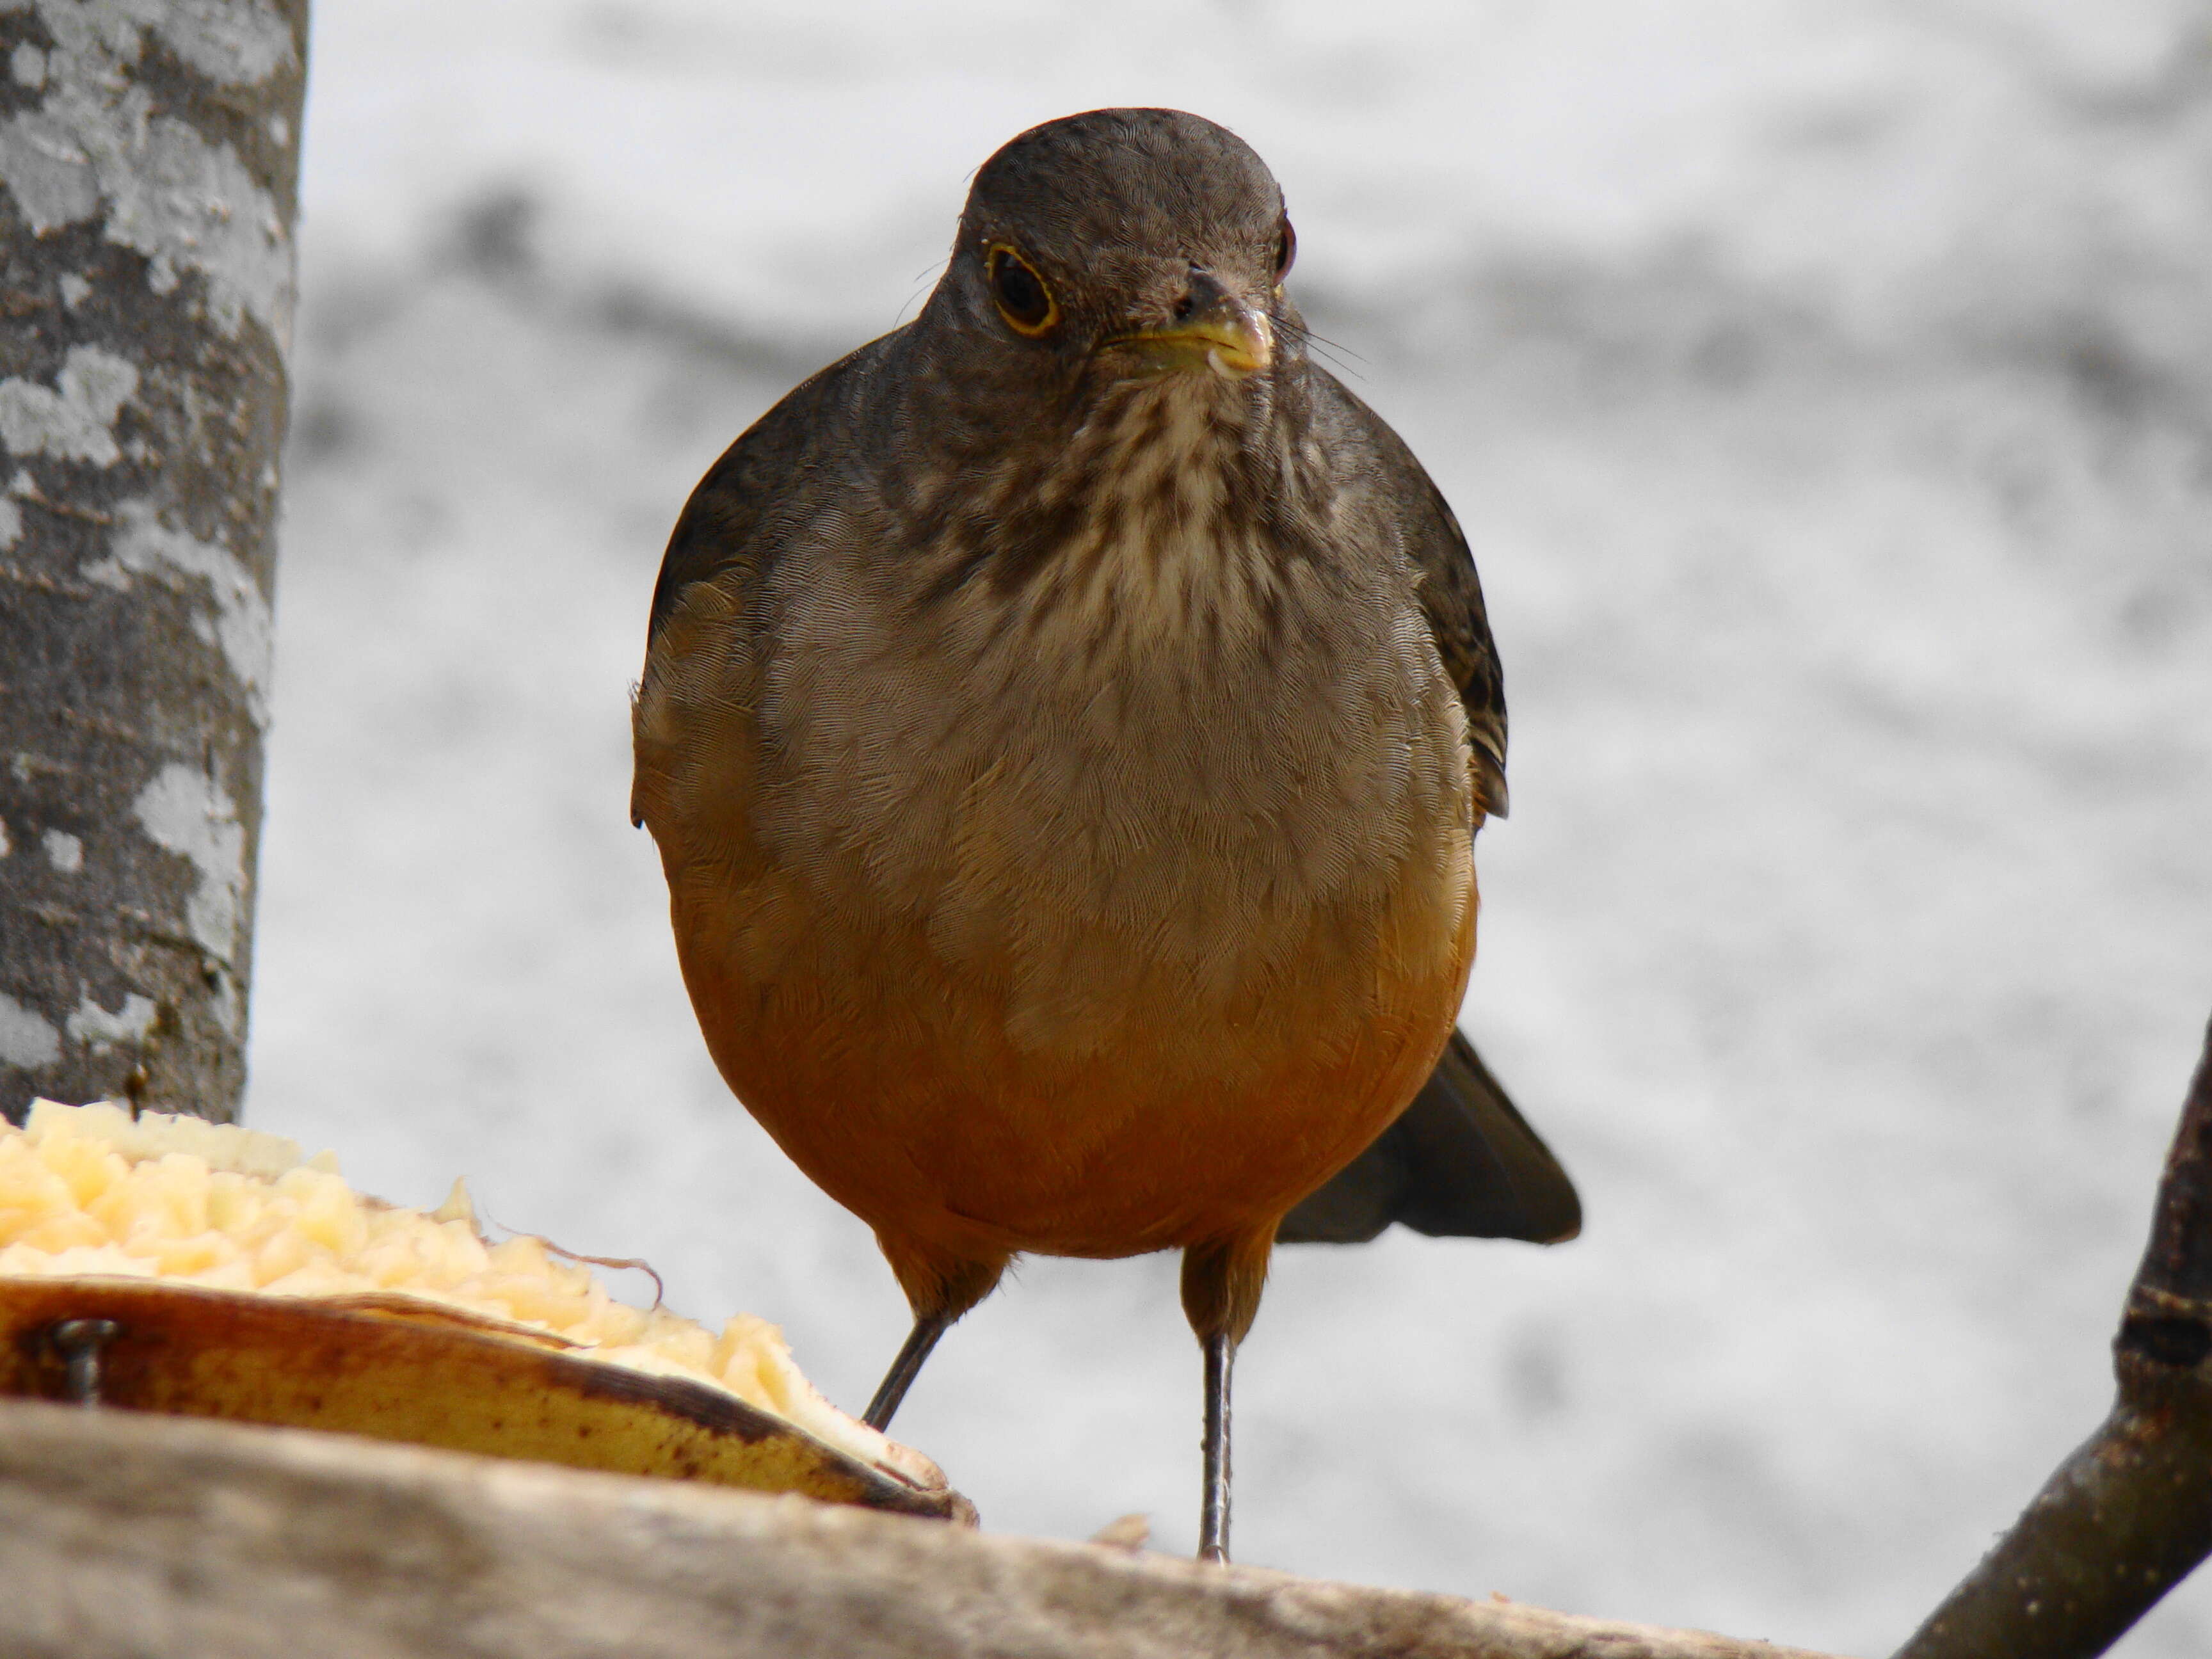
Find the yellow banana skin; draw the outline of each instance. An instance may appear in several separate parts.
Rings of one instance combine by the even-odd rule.
[[[670,1477],[807,1497],[974,1525],[975,1510],[958,1492],[834,1449],[781,1419],[706,1384],[592,1360],[547,1333],[392,1294],[302,1298],[115,1277],[0,1279],[0,1393],[57,1400],[70,1397],[66,1357],[53,1332],[70,1321],[112,1321],[117,1332],[99,1347],[99,1401],[106,1406],[326,1431],[612,1473]]]

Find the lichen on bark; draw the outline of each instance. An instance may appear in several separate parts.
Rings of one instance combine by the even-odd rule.
[[[242,1095],[270,638],[279,456],[285,426],[298,151],[307,25],[306,0],[0,0],[0,1110],[18,1120],[31,1097],[118,1097],[225,1120]]]

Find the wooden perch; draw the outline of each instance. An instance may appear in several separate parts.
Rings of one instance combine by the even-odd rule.
[[[679,1482],[604,1474],[295,1431],[0,1399],[0,1652],[37,1659],[289,1659],[304,1652],[334,1659],[1823,1659],[1823,1656],[1717,1635],[1605,1622],[1514,1604],[1322,1583],[1249,1568],[1212,1567],[1119,1548],[984,1535],[929,1521]],[[2115,1347],[2118,1399],[2104,1427],[2057,1471],[2006,1537],[1906,1644],[1899,1659],[2091,1659],[2212,1551],[2212,1029],[2208,1030]]]
[[[672,1481],[599,1474],[309,1432],[0,1400],[0,1652],[37,1659],[1821,1659],[1761,1643],[1576,1618],[1522,1606],[1328,1583],[1105,1547],[983,1535],[939,1522]]]
[[[2115,1345],[2116,1403],[2101,1428],[2058,1468],[2003,1539],[1899,1651],[1895,1659],[2090,1659],[2103,1652],[2212,1550],[2212,1030],[2210,1027],[2161,1180],[2148,1247],[2128,1296]]]

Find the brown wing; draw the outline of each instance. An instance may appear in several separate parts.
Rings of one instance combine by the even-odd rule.
[[[1485,815],[1505,817],[1510,806],[1506,783],[1507,716],[1501,666],[1489,627],[1480,583],[1468,544],[1450,507],[1419,461],[1391,428],[1333,377],[1314,369],[1317,426],[1348,473],[1395,531],[1419,574],[1419,602],[1443,665],[1459,690],[1467,714],[1479,800]]]
[[[842,431],[853,387],[886,344],[880,339],[826,368],[791,392],[731,444],[695,488],[669,538],[655,586],[648,623],[646,664],[638,694],[640,710],[650,706],[658,676],[669,670],[668,626],[701,583],[715,582],[722,602],[737,598],[739,609],[728,625],[757,630],[765,625],[757,611],[763,580],[824,488],[835,484],[823,454]],[[652,777],[670,758],[648,744],[640,726],[629,811],[633,825],[645,823]]]
[[[765,566],[780,545],[779,522],[804,497],[815,474],[825,427],[839,412],[851,382],[885,346],[887,336],[831,364],[797,386],[736,439],[700,481],[671,534],[654,589],[648,626],[648,652],[686,588],[743,562]]]
[[[1509,1237],[1541,1243],[1563,1242],[1579,1232],[1582,1206],[1571,1178],[1504,1092],[1468,1039],[1455,1030],[1434,1073],[1407,1109],[1364,1152],[1289,1213],[1278,1233],[1279,1242],[1357,1243],[1370,1239],[1395,1221],[1431,1236]],[[1502,676],[1472,555],[1455,516],[1419,462],[1387,424],[1332,379],[1316,373],[1322,418],[1338,443],[1355,447],[1354,477],[1370,482],[1419,572],[1421,605],[1443,663],[1458,687],[1467,712],[1480,811],[1503,817],[1508,807],[1504,771],[1507,730]]]

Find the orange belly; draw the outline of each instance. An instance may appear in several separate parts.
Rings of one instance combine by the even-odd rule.
[[[903,1279],[941,1271],[942,1259],[1001,1260],[1013,1251],[1114,1257],[1262,1231],[1364,1148],[1413,1098],[1449,1036],[1472,957],[1474,912],[1471,872],[1462,902],[1449,906],[1415,882],[1401,903],[1411,914],[1362,929],[1368,948],[1347,951],[1339,917],[1318,916],[1293,970],[1225,1006],[1193,1006],[1171,971],[1112,988],[1118,1006],[1073,1044],[1024,1042],[1011,1030],[1003,986],[947,972],[917,928],[885,924],[864,939],[824,926],[791,882],[766,872],[733,884],[726,866],[715,875],[671,869],[675,928],[685,979],[714,1060],[735,1093],[810,1177],[875,1228]],[[1388,950],[1394,933],[1429,934],[1449,927],[1443,949]]]

